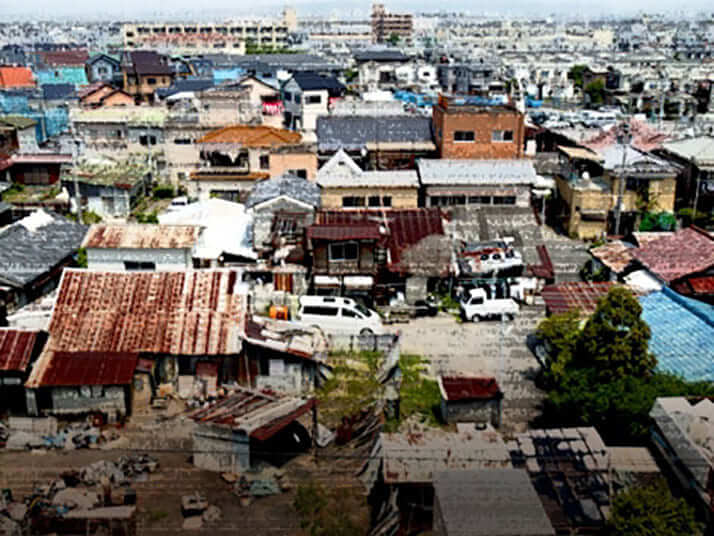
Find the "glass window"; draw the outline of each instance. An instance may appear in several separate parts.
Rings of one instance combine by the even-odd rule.
[[[261,155],[260,158],[260,168],[263,169],[269,169],[270,165],[270,162],[269,155]]]
[[[303,314],[315,315],[324,316],[337,316],[339,310],[335,307],[315,306],[305,306],[303,309]]]
[[[350,318],[361,318],[356,312],[350,309],[344,308],[341,309],[342,312],[342,316]]]
[[[347,208],[354,207],[365,207],[365,198],[358,196],[346,196],[342,198],[342,203],[343,207]]]
[[[492,133],[492,142],[513,142],[513,130],[493,130]]]
[[[475,139],[475,135],[473,131],[454,131],[454,142],[473,142]]]
[[[331,261],[353,261],[358,259],[359,249],[357,242],[347,242],[345,243],[335,243],[329,245],[329,257]]]
[[[311,95],[306,97],[306,103],[309,104],[319,104],[323,101],[321,101],[321,96],[319,95]]]

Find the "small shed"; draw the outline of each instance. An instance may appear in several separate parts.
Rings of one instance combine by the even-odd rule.
[[[490,424],[496,427],[500,427],[503,393],[495,378],[491,377],[439,376],[437,380],[441,395],[441,410],[443,419],[448,423],[461,422],[468,422]]]

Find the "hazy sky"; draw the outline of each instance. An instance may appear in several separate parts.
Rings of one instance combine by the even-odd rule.
[[[261,0],[257,11],[254,3],[237,0],[120,0],[116,2],[98,2],[94,0],[72,0],[68,1],[46,0],[0,0],[0,18],[40,18],[49,20],[59,17],[130,19],[135,18],[181,18],[185,17],[204,18],[222,18],[248,16],[277,15],[287,3],[283,0]],[[462,0],[443,2],[432,2],[421,0],[385,0],[386,8],[394,10],[425,11],[445,10],[454,11],[468,11],[474,14],[497,14],[544,15],[556,13],[566,17],[632,14],[645,10],[650,12],[658,10],[688,17],[702,11],[714,12],[714,7],[710,0],[689,0],[674,3],[669,0],[600,0],[596,2],[575,0],[502,0],[498,2],[477,2]],[[294,6],[299,14],[342,14],[347,17],[364,16],[369,12],[371,0],[290,0],[290,4]]]

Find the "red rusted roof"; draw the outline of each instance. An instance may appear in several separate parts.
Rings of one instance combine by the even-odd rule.
[[[581,314],[588,315],[594,312],[598,301],[601,297],[605,296],[614,285],[612,282],[566,282],[544,287],[541,294],[546,303],[547,308],[551,314],[558,314],[567,312],[573,310],[579,310]]]
[[[46,51],[39,52],[44,63],[50,66],[83,66],[89,57],[88,51],[85,49],[74,49],[70,50]]]
[[[499,398],[503,396],[499,386],[495,378],[491,377],[445,377],[441,376],[439,380],[443,398],[448,401],[473,400],[479,400],[495,398]]]
[[[12,329],[0,328],[0,371],[24,372],[29,364],[31,359],[33,350],[37,341],[39,333],[38,331],[27,331]]]
[[[378,223],[358,223],[350,225],[338,223],[336,224],[316,224],[309,227],[307,231],[307,239],[318,240],[338,241],[351,240],[377,240],[381,238],[380,227]]]
[[[131,383],[139,355],[135,353],[113,353],[73,352],[52,352],[51,359],[42,369],[41,374],[37,380],[38,384],[43,387],[58,386],[113,385],[125,385]]]
[[[412,209],[358,210],[329,210],[319,211],[316,217],[316,223],[324,225],[337,225],[353,227],[366,224],[386,227],[388,231],[385,235],[380,235],[384,240],[384,245],[389,248],[391,265],[392,269],[399,270],[403,252],[416,245],[427,236],[444,234],[441,211],[437,208],[416,208]]]
[[[541,264],[537,265],[529,265],[528,270],[536,277],[548,280],[553,280],[555,276],[554,269],[549,253],[545,245],[538,245],[536,248]]]
[[[701,277],[694,277],[687,280],[691,286],[694,293],[699,294],[714,294],[714,276],[705,276]]]
[[[633,251],[633,257],[639,261],[653,273],[668,283],[685,276],[703,271],[714,266],[714,238],[704,230],[693,226],[656,240],[652,241]]]
[[[4,66],[0,68],[0,87],[5,88],[15,88],[34,87],[35,83],[31,69],[24,67],[14,67]]]
[[[156,249],[191,248],[198,242],[201,227],[192,225],[129,224],[94,224],[89,229],[82,246],[86,248],[123,248]]]

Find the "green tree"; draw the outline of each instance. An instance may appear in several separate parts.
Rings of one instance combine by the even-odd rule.
[[[584,71],[588,69],[587,65],[574,65],[568,73],[568,78],[573,80],[575,87],[583,89],[584,80],[583,75]]]
[[[395,33],[393,33],[388,37],[387,41],[393,46],[397,46],[400,41],[400,37]]]
[[[651,334],[648,324],[641,318],[642,308],[637,300],[629,290],[623,287],[614,287],[600,301],[594,313],[587,322],[580,337],[578,357],[580,367],[597,369],[600,381],[608,381],[628,376],[642,377],[650,375],[656,366],[656,358],[648,351],[648,342]]]
[[[698,535],[702,533],[702,528],[695,518],[694,509],[682,499],[673,497],[664,480],[660,479],[653,484],[646,486],[634,486],[625,491],[618,494],[613,501],[611,513],[607,528],[607,533],[612,536],[667,536]]]
[[[542,321],[537,328],[536,336],[542,341],[544,353],[543,360],[545,378],[550,385],[557,385],[563,380],[567,370],[571,365],[577,349],[580,332],[579,326],[580,316],[576,310],[551,316]]]
[[[589,98],[589,103],[593,106],[597,106],[605,103],[605,82],[601,79],[596,79],[591,82],[584,88],[584,92]]]

